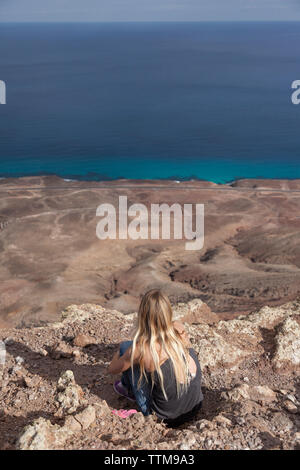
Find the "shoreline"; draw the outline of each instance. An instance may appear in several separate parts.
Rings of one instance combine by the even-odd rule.
[[[124,188],[131,188],[137,186],[149,189],[152,187],[166,189],[169,185],[170,189],[182,188],[186,185],[188,189],[193,189],[202,190],[201,185],[203,185],[203,189],[224,190],[231,190],[235,189],[244,190],[263,190],[296,191],[300,191],[300,178],[266,178],[244,177],[231,180],[224,183],[220,183],[210,180],[193,177],[189,178],[146,178],[122,178],[100,179],[88,179],[72,177],[68,178],[55,174],[40,174],[42,175],[0,177],[0,190],[17,189],[21,190],[26,188],[19,187],[19,183],[23,181],[26,185],[31,184],[37,185],[29,188],[27,185],[26,189],[73,189],[76,184],[91,189],[96,189],[117,187]],[[55,183],[59,186],[51,186],[51,183]],[[13,187],[6,186],[11,183]]]
[[[271,160],[247,159],[242,161],[235,158],[217,158],[211,159],[183,158],[179,160],[167,158],[146,158],[142,159],[121,157],[117,159],[104,158],[99,161],[96,159],[87,157],[86,161],[81,159],[57,158],[49,160],[45,159],[43,164],[36,160],[13,161],[8,158],[0,164],[0,178],[12,180],[27,178],[60,178],[68,182],[72,182],[109,183],[120,180],[135,181],[154,181],[167,182],[172,181],[189,182],[193,181],[202,182],[211,182],[218,185],[229,185],[241,180],[283,180],[292,181],[300,179],[300,167],[297,159],[284,158]]]

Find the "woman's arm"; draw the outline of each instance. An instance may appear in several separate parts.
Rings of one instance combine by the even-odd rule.
[[[126,370],[130,367],[131,363],[131,352],[132,348],[130,346],[121,357],[120,355],[120,351],[118,350],[113,357],[113,358],[107,370],[108,373],[113,375],[118,374]]]
[[[125,371],[131,367],[131,357],[132,347],[129,347],[121,357],[120,355],[120,351],[118,350],[113,357],[113,358],[107,370],[108,373],[113,375],[121,373]],[[136,349],[134,360],[134,362],[137,356],[137,351]]]

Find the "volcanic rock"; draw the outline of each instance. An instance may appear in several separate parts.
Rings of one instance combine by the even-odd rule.
[[[202,409],[194,419],[179,428],[168,428],[154,416],[145,417],[139,412],[124,420],[111,413],[116,409],[127,409],[135,406],[113,393],[113,378],[107,375],[107,367],[120,342],[130,338],[136,316],[128,315],[93,304],[73,305],[64,310],[62,321],[32,328],[0,330],[0,341],[10,336],[10,344],[6,346],[7,351],[0,391],[0,402],[3,410],[0,414],[0,449],[104,449],[108,450],[133,449],[157,450],[236,449],[295,449],[299,447],[299,370],[297,366],[297,328],[300,311],[300,301],[293,301],[279,307],[265,307],[248,315],[241,315],[234,319],[215,322],[193,324],[185,323],[192,347],[197,351],[203,374],[203,390],[204,398]],[[80,350],[80,356],[63,357],[58,361],[52,355],[40,356],[41,349],[51,351],[52,346],[63,342],[73,351],[78,351],[69,343],[80,334],[95,337],[95,343]],[[191,306],[174,305],[176,318],[182,318]],[[17,356],[24,358],[22,365],[15,365]],[[196,300],[191,303],[201,307],[202,303]],[[274,362],[280,360],[280,367],[275,367]]]
[[[95,338],[87,335],[82,334],[78,334],[74,339],[73,341],[73,345],[78,347],[83,348],[91,344],[95,344]]]
[[[60,412],[70,414],[76,411],[81,404],[83,396],[83,392],[80,386],[78,386],[75,382],[73,371],[69,370],[62,374],[58,381],[57,390],[57,394],[56,399],[58,403]]]

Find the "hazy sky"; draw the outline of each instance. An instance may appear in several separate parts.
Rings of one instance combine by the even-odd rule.
[[[0,21],[203,21],[220,20],[225,21],[248,20],[300,20],[300,0],[0,0]]]

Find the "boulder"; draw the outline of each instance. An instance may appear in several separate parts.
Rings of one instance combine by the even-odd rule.
[[[247,384],[242,384],[227,392],[223,393],[223,398],[228,398],[232,401],[236,402],[240,402],[244,400],[250,400],[264,403],[276,401],[277,397],[276,393],[267,386],[250,386]]]
[[[279,431],[282,433],[288,432],[292,430],[294,426],[292,421],[285,414],[281,412],[277,412],[270,418],[270,423],[274,431],[275,430]]]
[[[58,381],[57,388],[56,402],[58,403],[59,411],[62,414],[66,413],[70,414],[74,413],[82,403],[83,396],[83,392],[80,386],[75,383],[74,375],[72,371],[68,370],[63,373]]]
[[[219,318],[216,314],[212,312],[209,306],[199,299],[194,299],[186,304],[180,303],[176,305],[173,309],[175,317],[184,323],[193,324],[213,324],[218,322]]]
[[[50,421],[41,417],[36,420],[30,425],[26,426],[18,440],[17,444],[17,448],[21,450],[49,450],[58,449],[62,447],[65,442],[73,433],[73,431],[67,427],[61,427],[58,425],[52,425]]]
[[[299,413],[298,412],[298,409],[296,405],[291,401],[289,400],[285,400],[283,403],[284,408],[289,412],[295,414]]]
[[[83,348],[91,344],[95,344],[95,338],[92,337],[84,334],[79,334],[74,338],[73,343],[73,345],[77,347]]]
[[[72,353],[73,353],[71,346],[67,344],[63,341],[58,341],[53,347],[50,352],[50,354],[53,359],[68,358],[72,357]]]
[[[261,348],[258,344],[255,349],[251,343],[249,348],[247,342],[240,340],[240,336],[235,337],[231,334],[225,333],[217,328],[202,324],[198,326],[191,325],[188,330],[193,348],[197,351],[202,368],[217,369],[227,369],[236,367],[247,358],[256,355]]]
[[[276,348],[275,353],[272,360],[274,367],[284,373],[289,373],[291,369],[294,370],[300,370],[300,327],[299,323],[296,319],[289,317],[279,326],[277,334],[275,338]]]
[[[83,430],[85,430],[95,421],[96,417],[96,415],[95,410],[93,406],[89,405],[81,412],[75,415],[75,420],[80,423],[81,426]]]

